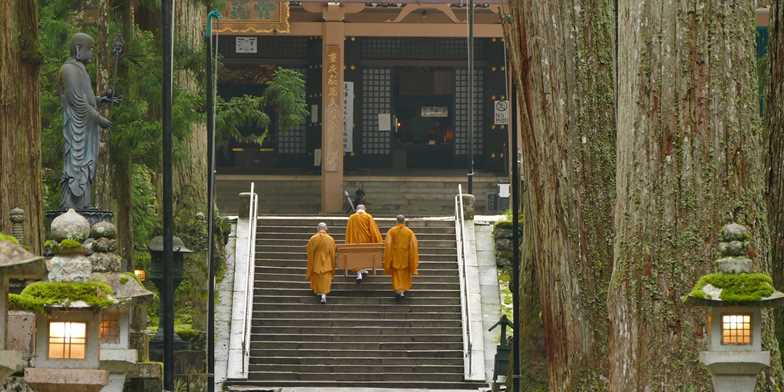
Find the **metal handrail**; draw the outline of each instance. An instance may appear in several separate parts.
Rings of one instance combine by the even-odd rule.
[[[455,198],[455,207],[456,235],[458,243],[457,251],[458,255],[459,274],[461,290],[462,313],[463,331],[463,343],[464,358],[468,357],[468,368],[464,370],[464,374],[470,374],[472,367],[472,346],[470,328],[470,318],[468,306],[468,293],[466,257],[465,225],[464,223],[465,219],[463,201],[462,185],[458,183],[458,194]]]
[[[248,253],[246,293],[246,299],[244,317],[244,325],[242,345],[242,373],[247,375],[248,371],[250,350],[250,343],[249,345],[252,318],[248,316],[252,314],[252,307],[254,283],[253,275],[255,267],[255,243],[257,227],[258,196],[255,192],[255,183],[251,182],[250,192],[246,194],[249,196],[248,229]],[[235,277],[237,276],[235,269]]]

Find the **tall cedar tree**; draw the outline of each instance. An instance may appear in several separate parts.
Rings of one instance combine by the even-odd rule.
[[[504,26],[514,81],[518,87],[523,177],[526,182],[525,207],[526,214],[523,281],[523,302],[534,303],[530,295],[538,290],[542,321],[535,312],[524,312],[522,337],[530,337],[536,333],[529,328],[543,324],[550,391],[598,391],[607,389],[607,324],[606,293],[613,257],[612,253],[615,158],[615,140],[612,0],[512,0]],[[536,361],[537,342],[523,338],[523,354],[533,355],[523,359],[526,370]]]
[[[751,228],[754,236],[751,253],[757,271],[770,271],[768,223],[765,199],[764,134],[760,125],[755,66],[755,2],[744,0],[639,0],[618,2],[618,87],[617,200],[615,214],[615,258],[608,302],[611,329],[609,343],[610,391],[711,390],[709,376],[698,360],[698,353],[706,348],[706,310],[683,305],[681,298],[702,274],[713,271],[720,227],[732,219]],[[761,376],[757,391],[775,391],[781,386],[781,367],[772,318],[767,313],[763,323],[763,346],[772,352],[772,367]]]
[[[24,209],[26,214],[25,227],[26,243],[34,253],[40,253],[43,231],[43,200],[41,167],[41,124],[39,104],[39,70],[41,58],[37,44],[38,34],[38,3],[34,0],[0,0],[0,85],[0,231],[10,233],[11,225],[9,218],[10,209],[18,207]]]

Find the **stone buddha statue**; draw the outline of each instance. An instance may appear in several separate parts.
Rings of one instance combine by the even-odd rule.
[[[70,47],[71,56],[60,69],[60,94],[63,107],[64,164],[61,185],[62,192],[60,207],[64,209],[72,208],[80,210],[92,207],[91,188],[95,178],[99,147],[100,128],[109,129],[113,124],[99,112],[97,104],[101,102],[117,102],[114,97],[95,97],[90,78],[85,66],[91,60],[94,41],[92,37],[83,33],[76,33],[72,39]]]

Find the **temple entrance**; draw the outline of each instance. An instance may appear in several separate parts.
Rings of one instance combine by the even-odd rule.
[[[397,69],[393,101],[395,117],[392,141],[392,152],[395,169],[452,168],[455,154],[455,120],[454,69],[444,68],[406,67]]]

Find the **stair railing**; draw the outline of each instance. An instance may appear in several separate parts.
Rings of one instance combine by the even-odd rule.
[[[458,194],[455,198],[455,217],[457,250],[461,299],[461,305],[462,323],[464,366],[464,378],[470,377],[472,366],[472,350],[470,316],[468,306],[468,287],[466,275],[467,268],[466,263],[465,219],[463,201],[462,185],[458,183]]]
[[[246,298],[245,302],[244,323],[242,345],[242,374],[248,374],[250,351],[250,347],[253,300],[255,261],[256,240],[258,209],[258,195],[255,191],[255,183],[251,182],[250,192],[240,194],[249,196],[248,221],[248,253],[247,272]]]

